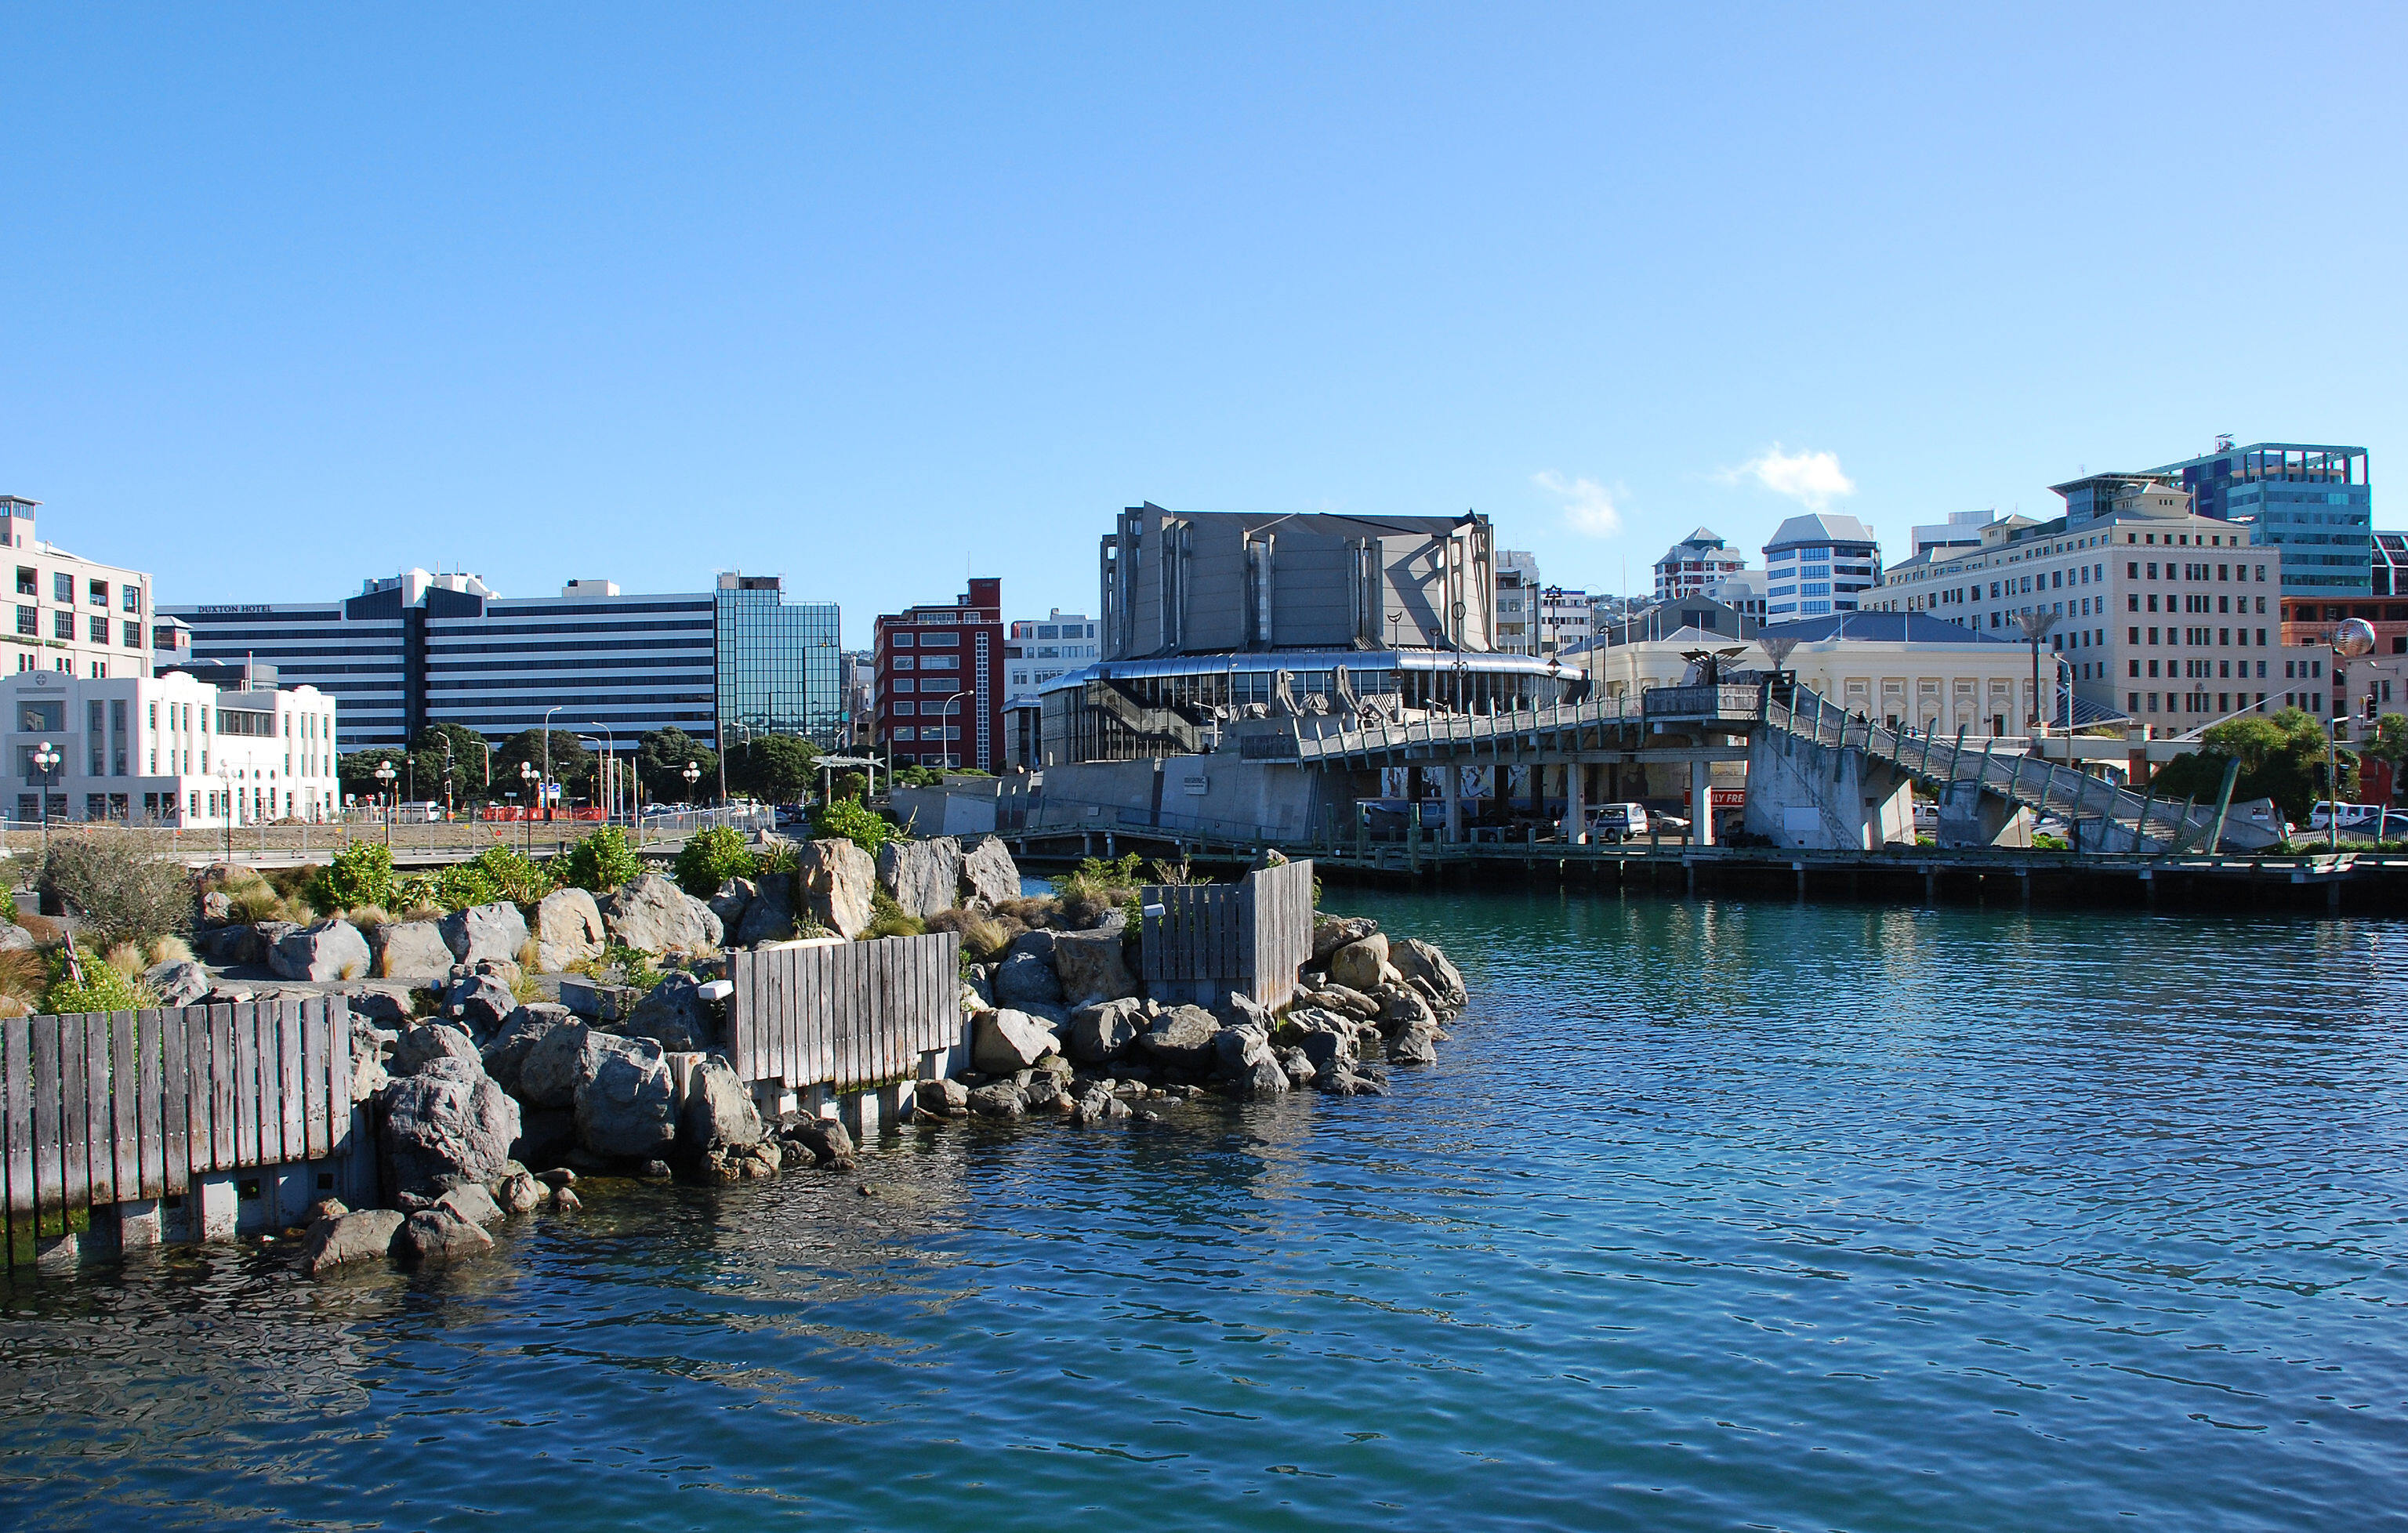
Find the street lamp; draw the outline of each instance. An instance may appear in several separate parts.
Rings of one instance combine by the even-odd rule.
[[[543,717],[542,737],[542,761],[541,773],[543,781],[548,783],[551,780],[550,764],[550,722],[552,717],[563,705],[555,705],[545,712]],[[547,796],[545,817],[548,823],[552,818],[550,802]]]
[[[2035,734],[2044,726],[2040,690],[2039,645],[2041,640],[2057,622],[2059,613],[2035,609],[2018,614],[2017,621],[2032,649],[2032,688],[2031,709],[2028,719],[2028,729]]]
[[[386,759],[381,761],[373,775],[380,783],[380,797],[389,790],[398,776],[391,761]],[[385,839],[388,849],[392,843],[393,821],[395,809],[389,807],[385,819]]]
[[[947,731],[954,727],[942,721],[951,720],[955,703],[961,698],[971,695],[971,689],[966,689],[950,695],[940,706],[939,744],[945,748],[940,756],[940,761],[953,757],[953,741],[944,738]]]
[[[64,759],[51,741],[45,739],[39,743],[33,758],[34,765],[43,772],[44,789],[42,810],[42,821],[44,836],[44,865],[47,869],[50,846],[50,837],[51,787],[55,784],[57,772]]]
[[[2343,708],[2329,709],[2329,848],[2337,852],[2341,791],[2338,771],[2338,738],[2346,717],[2345,689],[2342,687],[2343,661],[2364,656],[2373,651],[2378,638],[2371,623],[2356,618],[2344,622],[2333,633],[2331,643],[2334,691],[2345,699]],[[2378,837],[2382,827],[2378,822]]]
[[[523,843],[526,854],[531,856],[531,830],[534,814],[533,798],[538,783],[544,774],[533,761],[522,761],[520,774],[530,794],[530,802],[525,811],[524,829],[523,836]]]
[[[689,760],[681,775],[688,786],[690,803],[695,785],[702,775],[700,769],[695,762]]]

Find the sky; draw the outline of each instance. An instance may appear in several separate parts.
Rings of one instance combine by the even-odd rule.
[[[41,500],[40,535],[84,556],[153,570],[161,603],[331,600],[408,566],[473,569],[506,595],[547,595],[580,576],[639,591],[705,590],[719,569],[781,574],[791,596],[841,602],[847,644],[865,644],[875,613],[954,596],[968,573],[1001,577],[1010,617],[1096,609],[1097,544],[1120,508],[1485,516],[1554,582],[1620,592],[1699,523],[1755,552],[1784,516],[1820,509],[1863,517],[1900,557],[1909,526],[1971,509],[2052,514],[2050,482],[2189,457],[2219,434],[2369,447],[2378,527],[2408,525],[2381,486],[2408,417],[2407,7],[0,7],[7,110],[0,136],[0,491]]]

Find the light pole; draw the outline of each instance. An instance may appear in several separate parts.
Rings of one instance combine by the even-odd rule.
[[[51,741],[45,739],[40,742],[33,758],[34,764],[43,774],[44,788],[42,809],[44,865],[47,869],[50,847],[50,798],[58,769],[63,763],[63,757]]]
[[[524,827],[523,834],[523,844],[526,855],[531,856],[531,839],[534,807],[532,799],[543,773],[533,761],[522,761],[520,774],[530,795],[530,802],[525,811]]]
[[[447,734],[442,737],[444,749],[444,764],[443,774],[446,823],[453,818],[453,753],[451,737]]]
[[[601,781],[605,802],[605,824],[611,823],[616,805],[616,781],[613,767],[615,753],[615,736],[609,726],[598,721],[588,720],[588,725],[603,734],[604,743]]]
[[[547,709],[543,717],[542,737],[542,759],[541,773],[543,781],[548,784],[551,779],[550,765],[550,720],[562,705],[555,705]],[[552,819],[548,796],[545,805],[545,817],[548,824]]]
[[[689,760],[681,775],[688,787],[690,804],[695,785],[702,775],[700,769],[695,762]],[[722,768],[724,773],[724,752]]]
[[[2044,726],[2040,690],[2039,645],[2041,640],[2057,622],[2058,614],[2034,609],[2017,615],[2017,621],[2031,647],[2032,656],[2032,693],[2030,711],[2028,720],[2028,731],[2035,734]]]
[[[391,791],[391,786],[399,776],[389,758],[381,761],[373,775],[380,784],[380,795],[383,796]],[[385,842],[389,850],[392,842],[394,809],[388,807],[385,816]]]
[[[952,718],[954,706],[960,698],[973,695],[970,690],[966,689],[950,695],[940,706],[939,742],[944,748],[942,759],[953,759],[953,741],[943,737],[954,727],[946,722]]]
[[[2377,637],[2371,623],[2362,619],[2348,619],[2334,631],[2331,645],[2334,691],[2345,698],[2343,708],[2329,709],[2329,764],[2328,785],[2329,849],[2338,851],[2341,789],[2338,772],[2338,738],[2346,717],[2346,694],[2342,685],[2344,661],[2367,655],[2375,648]],[[2378,839],[2382,829],[2379,820],[2376,828]]]

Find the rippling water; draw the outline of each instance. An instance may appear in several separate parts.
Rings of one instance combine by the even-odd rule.
[[[1154,1527],[2408,1528],[2408,1060],[2399,997],[2408,931],[2401,925],[1494,895],[1374,896],[1332,890],[1331,901],[1444,941],[1476,994],[1438,1068],[1399,1074],[1395,1097],[1182,1109],[1163,1125],[943,1130],[890,1139],[855,1178],[794,1177],[722,1191],[605,1186],[576,1219],[523,1221],[472,1268],[310,1285],[258,1254],[175,1252],[121,1271],[0,1288],[0,1473],[15,1526],[767,1526],[1002,1528],[1097,1512]]]

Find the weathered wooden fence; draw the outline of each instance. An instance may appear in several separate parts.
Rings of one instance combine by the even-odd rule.
[[[788,1088],[825,1085],[843,1091],[914,1076],[924,1054],[963,1043],[965,1021],[960,1006],[959,934],[945,932],[917,937],[731,952],[728,1013],[734,1068],[748,1082],[781,1081]]]
[[[1230,991],[1241,992],[1267,1008],[1283,1007],[1295,995],[1297,971],[1311,957],[1313,912],[1312,862],[1303,859],[1259,870],[1234,885],[1144,886],[1140,896],[1144,910],[1140,958],[1147,995],[1158,1000],[1213,1005]]]
[[[9,1265],[33,1259],[38,1237],[67,1234],[89,1209],[146,1199],[179,1197],[203,1174],[338,1157],[351,1153],[352,1055],[348,1004],[335,997],[0,1020],[0,1110],[6,1153],[1,1165]]]

